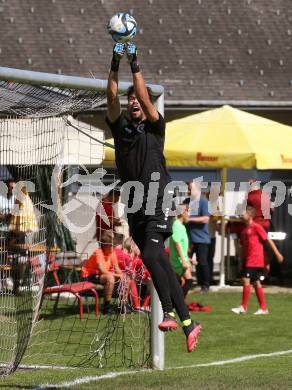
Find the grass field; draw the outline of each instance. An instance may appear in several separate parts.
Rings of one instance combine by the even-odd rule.
[[[219,292],[207,295],[191,297],[203,303],[211,303],[213,310],[209,313],[196,313],[192,316],[202,323],[203,327],[199,345],[194,353],[188,354],[185,350],[185,340],[181,331],[174,332],[166,336],[166,370],[162,371],[117,370],[110,374],[108,368],[96,369],[76,369],[56,370],[49,369],[43,370],[19,370],[9,377],[0,382],[0,389],[74,388],[75,390],[100,388],[105,390],[116,388],[120,390],[133,389],[203,389],[292,389],[292,295],[283,293],[273,294],[267,294],[267,300],[271,315],[267,316],[256,316],[252,314],[257,308],[256,298],[252,296],[249,307],[249,314],[242,316],[237,316],[230,311],[231,307],[237,306],[240,302],[240,293]],[[241,361],[233,360],[242,357]],[[262,354],[266,356],[259,357]]]

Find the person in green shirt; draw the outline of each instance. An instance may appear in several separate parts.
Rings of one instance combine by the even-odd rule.
[[[177,216],[175,221],[172,226],[172,235],[170,239],[170,260],[173,268],[180,282],[183,278],[185,282],[182,287],[185,298],[192,285],[191,263],[188,255],[189,241],[187,232],[186,227],[183,225],[188,222],[188,205],[177,205]]]

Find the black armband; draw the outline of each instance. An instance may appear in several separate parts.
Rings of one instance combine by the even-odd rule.
[[[133,60],[132,62],[131,60],[130,67],[131,65],[131,70],[133,74],[136,73],[140,72],[140,67],[138,63],[137,64],[137,60]]]
[[[114,57],[113,56],[111,63],[111,71],[116,72],[118,72],[119,68],[120,60],[119,60]]]

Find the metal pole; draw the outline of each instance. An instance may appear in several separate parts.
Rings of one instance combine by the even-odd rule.
[[[151,289],[151,350],[152,368],[157,369],[164,370],[165,352],[165,344],[164,333],[159,330],[158,325],[163,319],[163,313],[160,301],[157,293],[152,282]],[[161,115],[164,115],[164,95],[162,94],[157,100],[155,104],[157,109]]]
[[[23,70],[12,68],[0,67],[0,80],[9,81],[13,81],[19,83],[32,84],[46,86],[51,86],[67,88],[88,90],[105,91],[107,86],[107,80],[103,80],[74,76],[68,76],[49,73],[31,71],[29,70]],[[153,95],[156,96],[163,94],[163,86],[152,84],[147,84],[151,89]],[[125,82],[121,81],[119,84],[119,93],[124,93],[132,83],[130,82]]]
[[[163,319],[163,314],[161,304],[154,286],[152,282],[151,287],[151,354],[152,368],[162,370],[164,369],[165,359],[165,344],[164,333],[159,330],[158,325]]]
[[[221,228],[221,255],[220,270],[220,274],[219,287],[225,287],[225,235],[225,213],[226,209],[225,200],[225,189],[227,178],[227,168],[222,168],[221,174],[222,192],[221,190],[222,196],[222,207]]]

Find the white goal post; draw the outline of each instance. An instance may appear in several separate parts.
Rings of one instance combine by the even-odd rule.
[[[79,89],[87,91],[99,91],[105,93],[107,86],[107,81],[90,78],[79,77],[62,75],[10,68],[0,67],[0,81],[47,87],[51,87],[73,89]],[[152,284],[151,299],[151,351],[152,367],[156,369],[164,369],[164,333],[158,330],[158,325],[162,318],[162,311],[159,299],[157,294]],[[164,90],[162,86],[153,84],[147,84],[151,89],[155,102],[157,108],[161,115],[164,115]],[[119,81],[119,94],[125,94],[132,82]],[[0,100],[4,101],[5,96],[1,96]]]

